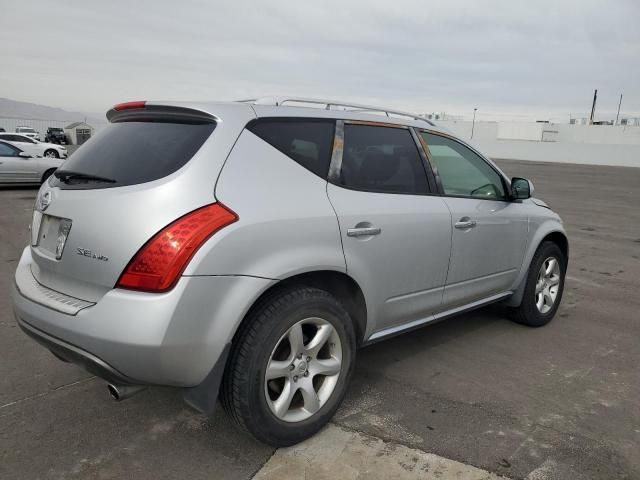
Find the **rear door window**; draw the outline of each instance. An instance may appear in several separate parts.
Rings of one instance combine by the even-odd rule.
[[[344,131],[344,147],[339,182],[342,186],[355,189],[376,192],[408,194],[424,194],[428,192],[426,172],[415,142],[409,130],[402,128],[352,124],[346,124]]]
[[[111,123],[75,152],[65,163],[61,170],[99,178],[113,180],[106,182],[79,180],[74,182],[72,178],[66,183],[59,182],[61,188],[105,188],[138,184],[160,179],[176,171],[188,162],[212,133],[216,123],[199,123],[193,124],[183,123],[126,121],[128,122]]]
[[[327,177],[332,150],[335,124],[333,120],[295,119],[276,119],[266,118],[252,121],[247,128],[253,133],[307,169],[324,179]]]

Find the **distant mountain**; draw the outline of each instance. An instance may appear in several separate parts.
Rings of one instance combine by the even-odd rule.
[[[14,118],[36,120],[48,120],[69,122],[78,121],[86,121],[91,124],[99,124],[106,123],[106,119],[94,114],[87,114],[79,112],[71,112],[58,108],[7,99],[5,98],[0,98],[0,117]]]

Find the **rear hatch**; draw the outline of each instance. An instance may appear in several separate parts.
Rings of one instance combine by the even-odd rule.
[[[151,105],[138,102],[131,107],[111,110],[107,115],[111,123],[74,153],[41,189],[37,197],[31,229],[32,272],[40,283],[52,289],[74,297],[90,301],[98,301],[104,293],[114,287],[127,265],[142,246],[159,231],[178,218],[196,209],[214,202],[214,186],[222,165],[243,127],[254,115],[250,107],[240,104],[219,104],[215,115],[196,108],[172,105]]]

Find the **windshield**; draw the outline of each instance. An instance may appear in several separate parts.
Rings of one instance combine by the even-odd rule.
[[[80,185],[68,185],[62,184],[60,188],[105,188],[138,184],[159,179],[173,173],[188,162],[211,134],[215,127],[215,123],[192,124],[153,122],[122,122],[108,125],[76,151],[64,164],[64,170],[88,177],[112,179],[111,183],[99,182],[91,182]]]
[[[27,128],[23,127],[18,129],[18,131],[22,133],[36,133],[34,129],[32,128]]]

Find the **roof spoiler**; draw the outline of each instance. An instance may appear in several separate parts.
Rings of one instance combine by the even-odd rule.
[[[206,112],[199,110],[183,107],[156,105],[150,105],[145,102],[129,102],[116,105],[106,113],[106,118],[110,123],[131,122],[131,121],[144,122],[183,123],[203,124],[204,123],[216,123],[218,118]]]

